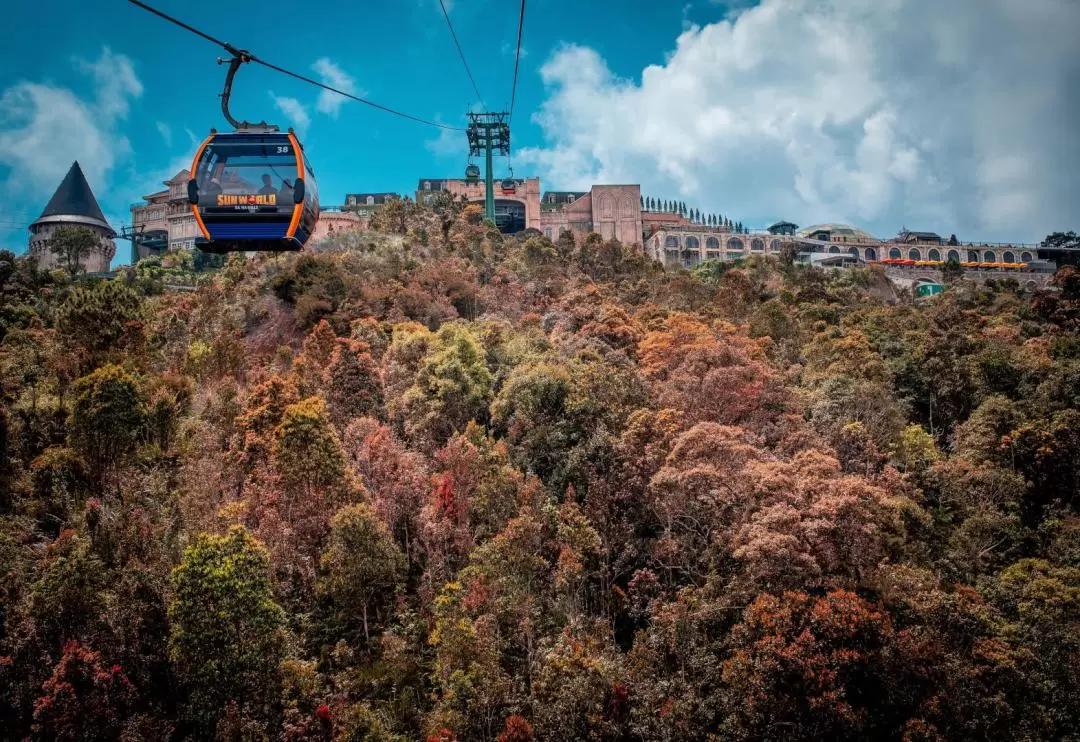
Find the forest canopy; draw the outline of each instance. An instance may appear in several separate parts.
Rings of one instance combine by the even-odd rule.
[[[957,283],[924,305],[901,300],[875,267],[828,272],[763,257],[667,273],[635,247],[603,239],[499,234],[472,208],[446,202],[432,208],[403,203],[374,221],[383,231],[343,234],[295,256],[231,257],[189,290],[171,290],[149,266],[135,266],[112,280],[38,271],[30,262],[0,253],[0,728],[10,740],[323,740],[1080,739],[1080,273],[1065,267],[1034,295],[1009,282]]]

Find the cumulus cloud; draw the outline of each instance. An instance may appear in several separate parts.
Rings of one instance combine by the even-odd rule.
[[[767,0],[717,22],[684,30],[664,63],[644,68],[638,80],[618,79],[595,50],[573,45],[558,48],[540,70],[549,96],[533,118],[545,132],[546,146],[518,150],[517,158],[532,163],[552,187],[579,188],[594,182],[640,182],[647,193],[672,197],[758,225],[782,217],[801,223],[849,220],[887,237],[903,226],[961,233],[973,238],[1036,239],[1052,230],[1075,227],[1080,149],[1074,128],[1080,115],[1080,56],[1074,39],[1080,26],[1080,3],[1072,0]]]
[[[310,116],[302,103],[295,98],[278,96],[271,92],[269,93],[277,108],[291,121],[296,132],[302,137],[306,134],[307,129],[310,124]]]
[[[354,79],[328,58],[324,57],[319,59],[314,63],[313,68],[319,76],[322,83],[329,86],[358,97],[364,97],[366,93],[357,89]],[[324,90],[319,94],[316,104],[316,109],[320,112],[336,117],[342,105],[350,99],[330,91]]]
[[[7,186],[17,186],[22,197],[37,198],[50,195],[74,161],[78,160],[92,186],[102,190],[108,185],[108,177],[118,160],[130,152],[130,143],[117,130],[117,123],[127,116],[131,99],[141,96],[143,89],[127,57],[114,54],[106,47],[97,61],[74,60],[75,67],[92,79],[94,90],[91,99],[84,99],[68,88],[24,81],[15,84],[0,93],[0,163],[12,169]]]

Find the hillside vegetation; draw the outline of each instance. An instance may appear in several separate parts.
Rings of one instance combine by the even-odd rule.
[[[924,306],[883,302],[889,287],[874,269],[827,273],[766,258],[667,274],[633,248],[598,238],[504,237],[482,223],[477,210],[444,203],[428,210],[401,203],[377,213],[374,232],[340,234],[304,255],[232,257],[193,291],[167,291],[158,260],[109,281],[71,280],[0,253],[0,737],[12,740],[792,740],[1078,740],[1080,734],[1080,274],[1064,268],[1049,291],[1027,296],[1008,283],[951,290]]]

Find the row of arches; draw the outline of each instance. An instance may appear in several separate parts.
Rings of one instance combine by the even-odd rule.
[[[684,249],[690,251],[700,251],[700,239],[693,235],[685,237],[685,243],[678,236],[670,235],[665,238],[664,244],[665,250],[677,250]],[[766,246],[769,252],[780,252],[780,241],[776,239],[772,240],[767,247],[765,240],[753,237],[750,241],[750,251],[758,253],[766,252]],[[746,249],[746,243],[740,237],[731,237],[726,240],[726,249],[731,252],[740,252]],[[719,251],[721,247],[719,238],[710,236],[705,239],[706,249],[710,251]]]
[[[944,261],[954,260],[958,262],[980,262],[992,263],[999,262],[998,256],[994,251],[988,250],[982,253],[981,258],[978,250],[966,250],[966,261],[958,250],[948,250],[945,254]],[[1012,263],[1019,262],[1030,262],[1033,258],[1032,254],[1028,251],[1019,252],[1019,261],[1017,261],[1017,254],[1009,249],[1001,253],[1000,262]],[[935,248],[931,248],[927,252],[925,260],[938,261],[943,260],[941,251]],[[912,260],[923,260],[922,253],[918,248],[910,248],[906,257]],[[900,259],[904,257],[901,248],[890,248],[889,258]]]

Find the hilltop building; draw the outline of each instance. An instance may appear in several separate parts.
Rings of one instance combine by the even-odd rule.
[[[856,226],[826,222],[802,228],[792,222],[780,221],[764,230],[733,230],[730,224],[704,224],[716,219],[697,217],[693,220],[671,209],[646,209],[639,185],[592,185],[588,190],[543,192],[538,177],[494,181],[496,224],[506,234],[533,228],[553,240],[570,231],[579,243],[592,231],[604,238],[641,246],[647,255],[671,268],[690,267],[707,260],[736,260],[752,255],[779,255],[788,244],[810,264],[839,265],[874,263],[887,258],[936,261],[954,260],[970,263],[1028,263],[1060,257],[1044,245],[961,243],[952,237],[947,241],[935,232],[902,230],[896,238],[882,240]],[[338,229],[365,228],[371,212],[396,193],[356,193],[347,195],[345,207],[324,210],[320,218],[330,220],[316,232],[316,239]],[[462,178],[422,178],[418,182],[414,200],[431,204],[439,193],[474,204],[484,205],[485,182],[470,183]],[[828,256],[847,255],[855,260],[833,259]]]
[[[536,229],[555,241],[564,232],[571,231],[579,242],[591,232],[597,232],[606,239],[616,238],[628,244],[642,244],[642,218],[640,186],[636,185],[594,185],[587,191],[541,193],[539,177],[495,181],[495,205],[496,223],[502,232],[513,233],[526,229]],[[417,203],[430,203],[436,193],[447,192],[456,200],[462,199],[482,205],[485,199],[486,187],[484,182],[470,183],[463,179],[420,179],[416,193]]]
[[[377,193],[363,193],[347,194],[343,209],[354,212],[363,217],[369,217],[374,210],[391,199],[400,198],[400,194],[387,192],[381,192]]]
[[[190,178],[189,170],[183,169],[170,179],[163,182],[165,189],[142,197],[146,203],[132,205],[130,210],[133,228],[138,237],[134,259],[138,260],[153,255],[159,255],[169,250],[193,249],[196,238],[200,233],[187,198],[187,184]]]
[[[66,227],[85,227],[98,236],[98,245],[82,260],[82,269],[87,272],[108,272],[116,250],[115,241],[116,233],[107,222],[77,160],[71,167],[44,209],[40,217],[29,226],[30,235],[27,256],[35,261],[40,269],[50,269],[58,266],[59,262],[50,249],[52,237],[58,229]]]

